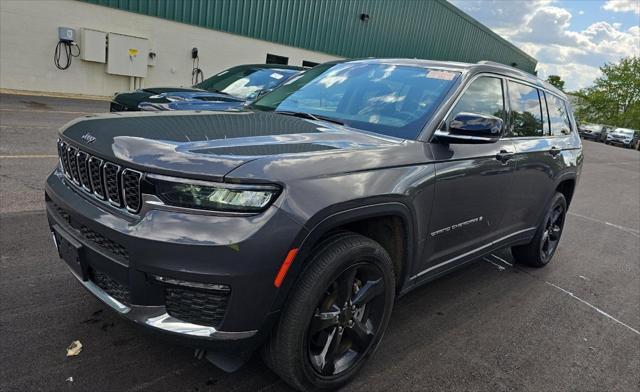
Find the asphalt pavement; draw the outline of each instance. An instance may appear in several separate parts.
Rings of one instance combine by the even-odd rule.
[[[378,352],[346,391],[637,391],[640,387],[640,152],[584,141],[585,159],[583,174],[570,209],[561,244],[551,264],[542,270],[513,265],[509,250],[498,252],[413,292],[397,301],[389,327]],[[46,223],[43,199],[43,182],[55,164],[57,129],[66,122],[84,114],[108,111],[108,102],[0,94],[0,364],[0,391],[288,391],[288,387],[255,356],[239,371],[228,375],[206,361],[195,359],[193,350],[165,343],[115,315],[81,287],[56,255]],[[84,348],[78,357],[66,358],[66,348],[73,340],[80,340]]]

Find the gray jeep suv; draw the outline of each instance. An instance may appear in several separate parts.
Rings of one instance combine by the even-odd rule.
[[[539,268],[549,263],[558,245],[566,215],[580,172],[584,153],[565,94],[550,85],[516,69],[492,63],[469,64],[399,59],[371,59],[323,64],[291,80],[245,109],[228,112],[133,113],[96,115],[75,120],[61,129],[58,147],[61,162],[46,182],[47,213],[57,250],[81,284],[112,309],[141,326],[206,351],[209,360],[231,371],[259,347],[267,364],[291,385],[301,390],[324,390],[338,387],[351,380],[377,348],[389,321],[395,299],[423,284],[499,248],[510,247],[516,260]]]

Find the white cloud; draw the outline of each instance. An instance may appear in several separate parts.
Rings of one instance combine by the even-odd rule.
[[[552,1],[541,0],[528,2],[514,1],[450,0],[456,5],[538,60],[539,77],[545,78],[552,74],[560,75],[566,82],[567,90],[573,90],[586,87],[599,75],[599,67],[608,62],[617,62],[623,57],[631,55],[640,56],[640,27],[635,26],[625,31],[621,29],[621,24],[617,23],[611,24],[604,21],[597,22],[580,31],[571,29],[572,14],[567,9],[552,5]],[[626,2],[638,5],[640,0],[633,0]],[[503,9],[503,14],[496,12],[495,8]],[[621,4],[615,4],[619,9]]]
[[[603,9],[610,11],[617,12],[632,12],[636,14],[640,15],[640,0],[609,0],[603,5]]]

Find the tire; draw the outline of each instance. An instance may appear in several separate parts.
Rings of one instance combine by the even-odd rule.
[[[544,267],[550,262],[556,250],[560,240],[566,216],[567,208],[567,201],[562,193],[556,192],[552,199],[544,218],[539,226],[533,239],[529,244],[512,247],[512,253],[516,262],[528,265],[534,267]]]
[[[329,237],[314,249],[307,268],[303,271],[291,293],[279,320],[262,352],[266,364],[286,382],[300,391],[332,390],[340,387],[351,380],[375,351],[389,322],[395,295],[395,279],[393,265],[390,257],[381,245],[371,239],[355,233],[342,231]],[[344,298],[348,298],[347,303],[343,304]],[[356,308],[357,303],[364,305]]]

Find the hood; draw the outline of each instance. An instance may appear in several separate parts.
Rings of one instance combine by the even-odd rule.
[[[399,139],[388,139],[348,129],[339,125],[265,112],[239,111],[235,112],[145,112],[121,114],[117,113],[81,118],[70,123],[61,130],[61,138],[72,142],[88,152],[103,158],[139,170],[183,177],[222,180],[226,174],[244,164],[261,158],[288,157],[309,158],[318,154],[331,154],[359,149],[374,149],[386,145],[397,144]],[[84,142],[86,133],[96,138],[90,143]]]
[[[145,111],[184,111],[188,110],[193,111],[222,111],[236,109],[241,109],[244,105],[244,101],[206,101],[191,100],[187,101],[177,101],[165,103],[142,102],[139,106],[139,109]]]
[[[210,101],[219,102],[243,102],[246,100],[223,93],[217,93],[205,91],[183,91],[181,92],[169,92],[161,94],[163,97],[177,99],[188,100],[203,101],[212,102]]]
[[[174,110],[225,110],[233,108],[241,108],[245,102],[244,100],[224,94],[208,92],[172,92],[161,94],[158,99],[149,101],[142,102],[137,106],[141,110],[151,111]]]
[[[156,98],[149,98],[156,95],[174,92],[176,93],[185,92],[203,92],[204,90],[193,88],[169,87],[156,87],[152,88],[147,88],[133,91],[117,93],[112,100],[122,105],[126,106],[127,110],[137,110],[140,103],[145,101],[162,103],[165,102],[169,102],[166,98],[162,97]]]
[[[612,132],[609,134],[613,137],[626,139],[629,138],[633,138],[634,135],[630,134],[623,133],[617,132]]]
[[[162,94],[172,92],[198,92],[207,91],[198,88],[190,87],[151,87],[149,88],[145,88],[141,90],[141,91],[153,94]]]

